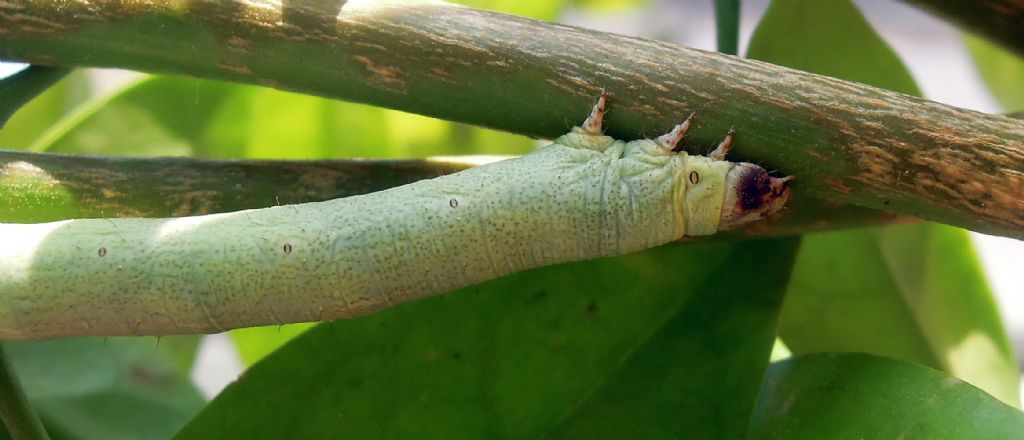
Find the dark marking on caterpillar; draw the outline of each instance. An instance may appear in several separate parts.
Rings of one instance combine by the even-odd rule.
[[[759,168],[752,168],[740,178],[739,191],[740,195],[739,200],[740,208],[745,211],[754,211],[759,209],[766,204],[769,200],[766,196],[771,195],[773,191],[771,183],[771,177],[766,170]]]
[[[457,208],[458,206],[458,200],[454,198],[451,198],[449,201],[449,206],[452,208]]]
[[[107,253],[107,249],[104,247],[100,247],[98,250],[98,256],[101,257],[105,257],[105,256]]]
[[[699,183],[700,179],[699,173],[696,171],[692,171],[689,175],[689,181],[690,183],[695,185]]]
[[[285,243],[283,246],[283,251],[285,254],[289,254],[292,252],[293,248],[291,244],[289,243]]]

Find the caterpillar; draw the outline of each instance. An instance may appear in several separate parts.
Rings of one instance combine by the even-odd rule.
[[[328,201],[209,215],[162,219],[81,219],[39,224],[0,224],[0,339],[40,339],[92,335],[153,335],[220,332],[239,327],[338,319],[364,315],[386,307],[544,265],[623,254],[664,244],[689,235],[704,235],[735,228],[779,211],[790,197],[789,177],[775,178],[757,164],[724,161],[733,138],[732,130],[708,157],[674,151],[693,121],[693,114],[663,137],[625,142],[603,135],[601,126],[607,105],[603,93],[584,122],[547,146],[523,156],[374,193]]]

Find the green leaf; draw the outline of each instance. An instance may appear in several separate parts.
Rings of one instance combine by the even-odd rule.
[[[171,335],[161,337],[157,340],[158,345],[157,349],[177,368],[180,373],[186,377],[190,376],[198,350],[201,336],[199,335]]]
[[[915,364],[862,354],[837,354],[828,353],[801,356],[771,365],[758,404],[751,420],[750,439],[1014,439],[1024,438],[1024,414],[968,384],[937,371]]]
[[[311,323],[300,323],[280,326],[270,326],[246,328],[233,330],[229,332],[232,339],[235,344],[243,365],[250,366],[273,352],[290,340],[302,334],[316,325]]]
[[[116,93],[87,103],[52,128],[31,148],[36,151],[113,155],[152,156],[173,156],[192,155],[203,140],[202,133],[213,111],[225,97],[226,91],[219,87],[201,87],[206,81],[177,77],[159,79],[139,80]]]
[[[1024,60],[1012,53],[979,37],[968,34],[964,38],[981,76],[992,92],[998,102],[1008,111],[1012,112],[1024,110]]]
[[[608,376],[597,390],[580,402],[550,434],[552,438],[740,438],[757,389],[775,338],[773,325],[780,296],[787,279],[798,239],[740,245],[702,284],[696,285],[695,297],[633,351],[617,370]]]
[[[844,351],[872,353],[911,361],[946,371],[987,391],[1005,402],[1017,406],[1020,402],[1016,363],[995,304],[966,232],[955,228],[932,224],[923,224],[819,234],[806,237],[798,258],[780,323],[779,333],[792,352]]]
[[[531,270],[445,295],[402,305],[370,316],[320,325],[306,332],[254,365],[244,376],[227,388],[177,436],[181,438],[267,437],[352,438],[385,437],[508,438],[577,433],[619,424],[617,430],[635,429],[651,433],[737,431],[745,425],[772,345],[774,322],[796,244],[792,239],[734,244],[666,246],[631,255]]]
[[[965,232],[936,225],[925,224],[873,230],[858,230],[808,236],[803,243],[780,322],[780,335],[791,350],[797,354],[818,351],[857,351],[886,355],[942,369],[972,383],[1015,406],[1020,404],[1017,372],[1007,338],[989,290]],[[753,58],[917,95],[919,91],[893,50],[882,41],[850,1],[835,1],[825,4],[808,0],[775,0],[755,32],[747,55]]]
[[[752,35],[746,57],[820,74],[867,84],[913,95],[920,95],[919,90],[902,62],[888,44],[878,36],[856,6],[848,0],[837,0],[826,2],[815,0],[774,0],[771,4]]]
[[[520,136],[494,132],[400,112],[279,91],[267,88],[179,77],[151,77],[126,88],[113,96],[97,101],[66,119],[33,147],[38,151],[144,156],[186,156],[268,158],[312,158],[380,156],[389,157],[477,153],[519,154],[533,149],[533,140]]]
[[[82,338],[39,342],[5,342],[5,349],[31,402],[39,413],[51,435],[57,438],[92,439],[111,439],[168,438],[204,405],[204,401],[174,360],[179,355],[168,355],[164,343],[158,350],[155,338]],[[181,337],[196,340],[195,336]]]
[[[517,0],[454,0],[453,3],[459,4],[476,8],[485,9],[513,15],[551,21],[557,18],[566,5],[566,0],[525,1]]]
[[[53,125],[84,100],[88,94],[87,79],[83,71],[74,71],[57,83],[19,109],[0,129],[0,149],[13,149],[17,150],[26,149],[36,141]]]
[[[573,7],[578,8],[591,13],[606,13],[619,12],[642,8],[649,4],[651,0],[568,0]]]

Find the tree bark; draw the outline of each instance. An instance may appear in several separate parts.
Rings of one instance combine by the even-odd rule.
[[[378,105],[540,137],[554,137],[579,121],[602,89],[611,95],[608,133],[623,140],[664,132],[693,110],[699,116],[686,147],[693,152],[706,152],[733,125],[738,131],[732,158],[750,160],[798,177],[794,190],[806,194],[956,225],[987,233],[1024,239],[1024,121],[965,110],[862,85],[757,62],[660,43],[437,3],[301,2],[266,0],[131,0],[6,0],[0,3],[0,57],[46,65],[120,67],[152,72],[177,73],[258,84]]]
[[[125,158],[32,153],[0,150],[0,223],[34,223],[76,218],[151,217],[176,217],[208,214],[333,199],[377,191],[466,169],[474,165],[469,159],[439,158],[418,160],[260,161],[231,161],[184,158]]]

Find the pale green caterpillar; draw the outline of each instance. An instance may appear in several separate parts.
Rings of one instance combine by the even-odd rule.
[[[174,219],[83,219],[40,224],[0,225],[0,339],[36,339],[88,335],[153,335],[218,332],[239,327],[345,318],[366,314],[395,304],[451,290],[534,267],[638,251],[692,235],[704,235],[736,227],[779,211],[789,197],[788,178],[774,178],[757,165],[724,161],[733,133],[708,157],[672,152],[690,125],[692,117],[656,140],[617,141],[600,133],[605,101],[603,95],[585,122],[551,144],[528,155],[376,193],[324,202]]]

